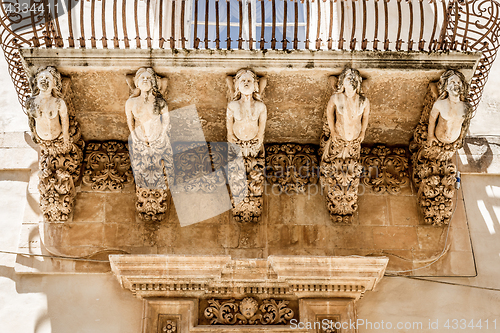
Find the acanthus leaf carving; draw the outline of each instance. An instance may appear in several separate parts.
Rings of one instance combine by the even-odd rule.
[[[270,184],[279,186],[281,191],[287,193],[291,192],[304,193],[307,185],[317,183],[318,177],[317,173],[318,167],[317,153],[315,148],[311,145],[287,144],[274,144],[266,147],[266,178]]]
[[[407,151],[403,148],[389,148],[383,145],[378,145],[372,148],[366,147],[361,148],[361,159],[365,172],[362,177],[362,184],[375,193],[384,194],[382,193],[396,194],[400,193],[401,189],[409,184],[409,165],[407,155]]]
[[[85,167],[82,179],[82,184],[90,187],[91,189],[99,191],[116,191],[123,190],[125,186],[133,184],[133,177],[128,148],[127,144],[115,141],[109,141],[100,143],[96,142],[88,143],[85,152]]]
[[[289,301],[277,301],[273,299],[269,299],[263,300],[261,306],[255,298],[247,297],[240,301],[235,301],[234,299],[226,300],[217,300],[213,299],[208,301],[209,306],[204,311],[205,318],[209,319],[211,325],[274,325],[287,324],[293,318],[294,314],[293,310],[287,307]]]

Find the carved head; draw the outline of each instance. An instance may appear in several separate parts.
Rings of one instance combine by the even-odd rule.
[[[438,86],[439,92],[439,99],[446,99],[450,94],[459,96],[461,101],[466,101],[468,93],[469,88],[464,76],[461,72],[453,70],[448,70],[441,75]]]
[[[134,85],[142,91],[148,92],[152,89],[154,89],[158,90],[158,83],[156,74],[152,68],[140,68],[136,73],[135,77],[134,78]]]
[[[256,300],[252,298],[248,297],[242,300],[239,307],[241,313],[245,318],[249,319],[254,316],[258,309],[258,304]]]
[[[147,93],[151,91],[155,99],[154,102],[154,114],[160,114],[162,109],[166,106],[166,102],[164,98],[159,89],[158,82],[158,77],[155,72],[152,68],[140,68],[136,73],[134,78],[134,82],[136,90],[131,97],[135,97],[139,96],[142,92]]]
[[[253,94],[254,99],[261,100],[259,93],[259,80],[256,74],[252,71],[248,69],[242,69],[237,72],[234,78],[234,85],[235,93],[234,100],[238,100],[241,96],[241,94],[246,95]]]
[[[33,96],[39,95],[41,91],[51,91],[54,97],[61,97],[61,89],[62,87],[61,76],[55,67],[49,66],[39,68],[36,73],[34,79],[33,92]]]
[[[361,89],[361,85],[362,79],[360,72],[358,70],[350,68],[345,68],[340,75],[338,81],[337,92],[341,93],[345,93],[349,95],[354,94],[359,94]]]

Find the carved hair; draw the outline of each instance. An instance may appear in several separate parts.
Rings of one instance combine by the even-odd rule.
[[[242,75],[247,73],[251,75],[254,80],[254,87],[253,98],[258,101],[262,101],[262,97],[260,96],[259,87],[259,80],[257,76],[252,70],[246,69],[240,69],[236,74],[234,78],[234,84],[235,92],[233,97],[233,101],[239,100],[241,97],[241,93],[239,89],[239,83]]]
[[[159,89],[158,82],[158,77],[155,72],[152,68],[140,68],[136,73],[134,79],[134,83],[136,88],[131,97],[138,97],[141,93],[141,91],[138,87],[138,80],[141,75],[145,72],[149,73],[152,77],[152,94],[155,98],[154,103],[154,107],[153,112],[156,116],[160,114],[162,109],[166,106],[166,102],[164,98]]]
[[[350,73],[354,74],[355,84],[356,84],[355,89],[357,94],[360,94],[362,78],[360,73],[358,70],[350,68],[345,68],[340,75],[338,79],[337,88],[337,92],[342,94],[345,90],[344,84],[344,80]]]
[[[55,97],[62,98],[62,91],[61,93],[62,86],[62,82],[60,73],[59,73],[55,67],[51,66],[48,66],[44,67],[40,67],[36,72],[34,78],[33,91],[32,96],[36,96],[40,94],[40,91],[38,87],[38,82],[37,84],[38,77],[42,72],[47,71],[51,75],[53,80],[54,86],[52,90],[52,95]]]
[[[455,75],[460,79],[461,83],[461,88],[459,96],[461,101],[466,102],[468,99],[469,86],[465,79],[464,75],[461,72],[453,70],[448,70],[442,74],[439,81],[438,85],[439,95],[439,99],[444,99],[448,98],[448,93],[447,88],[449,79]]]

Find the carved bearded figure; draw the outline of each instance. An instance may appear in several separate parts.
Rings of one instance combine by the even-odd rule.
[[[254,72],[246,69],[239,70],[234,79],[234,93],[233,100],[228,104],[227,111],[227,134],[229,142],[242,146],[242,152],[244,156],[256,156],[263,148],[264,134],[267,117],[267,109],[260,96],[259,91],[259,83]]]
[[[33,96],[29,98],[26,103],[29,119],[34,141],[38,143],[41,141],[50,141],[62,139],[66,150],[70,150],[69,118],[66,103],[62,98],[61,87],[61,76],[57,70],[53,67],[45,67],[39,69],[36,74],[33,90]]]
[[[427,140],[427,145],[431,146],[434,141],[439,141],[445,144],[451,144],[460,138],[462,133],[462,126],[469,109],[469,105],[466,101],[466,85],[464,76],[458,71],[448,70],[441,76],[439,84],[439,96],[434,104],[430,113]]]

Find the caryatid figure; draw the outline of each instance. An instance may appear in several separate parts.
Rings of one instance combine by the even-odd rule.
[[[152,68],[142,68],[137,71],[133,80],[135,89],[127,101],[125,107],[127,118],[127,122],[133,141],[136,142],[139,140],[147,144],[167,138],[167,133],[169,126],[168,106],[159,87],[157,75]]]
[[[133,78],[127,76],[127,81],[133,93],[126,102],[125,107],[127,122],[131,135],[129,142],[129,149],[136,187],[137,202],[136,207],[141,219],[148,221],[157,221],[162,220],[167,209],[169,195],[168,191],[167,176],[172,175],[173,165],[172,149],[170,143],[169,136],[170,121],[167,104],[163,95],[166,89],[166,78],[159,78],[152,68],[140,68]]]
[[[64,146],[64,150],[70,150],[69,119],[66,102],[62,99],[61,87],[62,89],[61,76],[55,67],[47,67],[41,68],[36,72],[32,98],[28,98],[26,104],[27,111],[30,119],[30,127],[32,131],[35,142],[62,139]]]
[[[337,91],[332,95],[327,105],[326,114],[327,121],[324,127],[324,131],[321,141],[322,158],[320,163],[321,167],[321,185],[326,188],[327,204],[332,219],[337,222],[350,223],[350,218],[357,208],[357,194],[362,168],[359,160],[360,158],[361,143],[364,139],[367,130],[370,107],[369,101],[361,93],[361,86],[362,78],[358,70],[347,68],[342,71],[338,79],[336,87]]]
[[[353,145],[360,145],[365,136],[369,118],[370,106],[368,99],[360,94],[362,78],[359,71],[347,67],[340,75],[338,79],[337,91],[331,97],[327,106],[327,111],[326,111],[328,126],[330,130],[330,139],[333,144],[340,139]],[[349,157],[349,152],[343,149],[342,154],[342,158]]]
[[[266,106],[262,101],[260,93],[265,87],[265,79],[261,79],[261,83],[259,86],[259,81],[255,73],[247,69],[243,69],[238,71],[234,79],[234,91],[231,102],[229,102],[227,109],[227,137],[229,142],[242,146],[242,152],[244,156],[252,156],[256,157],[263,148],[264,135],[267,118],[267,110]]]
[[[227,108],[227,140],[240,148],[244,161],[245,166],[234,165],[229,167],[228,181],[230,181],[233,203],[233,215],[236,221],[243,222],[259,222],[262,211],[262,194],[264,182],[263,170],[265,165],[264,136],[267,118],[267,109],[261,97],[267,82],[265,78],[258,78],[254,72],[248,69],[240,69],[234,77],[228,77],[227,81],[231,98]],[[240,180],[241,170],[244,166],[246,173],[246,178]]]
[[[462,73],[452,70],[448,70],[441,76],[439,84],[439,96],[433,105],[429,118],[427,141],[427,146],[432,146],[433,142],[438,141],[446,144],[450,144],[461,138],[463,130],[463,124],[470,108],[469,104],[466,100],[466,84],[465,79]]]

